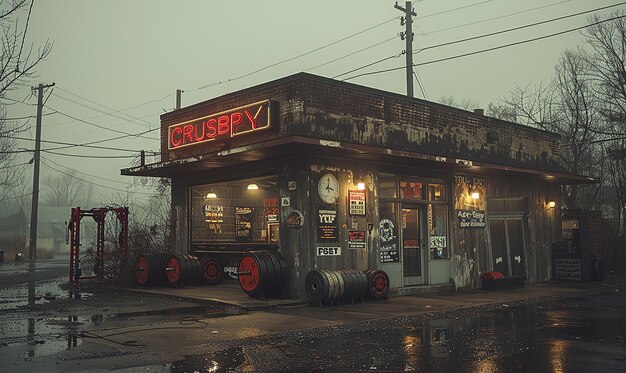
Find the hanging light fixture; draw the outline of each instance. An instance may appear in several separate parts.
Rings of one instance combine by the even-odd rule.
[[[259,188],[257,184],[253,183],[252,183],[247,186],[247,190],[258,190]]]
[[[210,193],[207,193],[206,198],[209,199],[213,199],[217,198],[217,197],[216,193],[212,192],[208,192]]]

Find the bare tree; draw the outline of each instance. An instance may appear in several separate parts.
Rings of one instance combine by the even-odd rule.
[[[76,170],[69,170],[67,173],[50,176],[45,180],[42,190],[42,205],[62,207],[75,206],[88,206],[91,202],[93,198],[93,193],[94,189],[93,184],[87,183],[84,179],[77,175]]]
[[[477,108],[479,108],[479,102],[470,98],[465,98],[459,101],[452,96],[444,96],[439,99],[439,103],[450,106],[465,110],[472,111]]]
[[[589,77],[590,66],[582,51],[578,49],[565,51],[555,68],[555,78],[548,84],[538,84],[533,86],[515,87],[509,96],[499,104],[490,107],[495,115],[503,114],[505,119],[557,133],[561,136],[560,162],[569,173],[579,174],[598,175],[599,147],[596,142],[603,127],[603,123],[600,119],[592,80]],[[594,201],[593,194],[598,189],[585,186],[573,185],[564,187],[564,203],[570,208],[585,206]],[[586,193],[579,194],[584,189]]]
[[[8,1],[0,1],[0,31],[2,35],[2,49],[0,53],[0,170],[0,202],[9,198],[20,198],[11,193],[23,181],[20,176],[21,169],[14,166],[19,151],[16,147],[16,137],[24,129],[24,125],[18,125],[15,121],[7,120],[6,113],[6,107],[15,103],[17,101],[9,97],[9,93],[30,79],[35,78],[35,67],[49,55],[53,44],[47,40],[36,52],[33,45],[28,46],[24,45],[31,10],[34,2],[26,0],[10,0]]]

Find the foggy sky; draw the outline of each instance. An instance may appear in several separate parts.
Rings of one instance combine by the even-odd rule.
[[[176,88],[184,90],[182,101],[185,106],[302,71],[330,77],[401,52],[406,47],[399,37],[365,51],[318,68],[313,67],[393,37],[404,29],[396,19],[332,46],[231,82],[226,81],[283,60],[297,56],[402,15],[393,5],[394,1],[371,0],[265,1],[82,1],[35,1],[27,33],[27,44],[42,45],[47,38],[55,43],[50,57],[38,67],[39,79],[28,84],[56,82],[57,87],[48,100],[45,114],[55,110],[114,130],[136,133],[159,126],[159,115],[174,108]],[[506,95],[516,85],[550,81],[561,52],[582,45],[582,35],[574,33],[464,58],[426,65],[416,68],[430,101],[437,101],[443,96],[452,96],[459,100],[470,98],[484,108]],[[413,2],[417,17],[414,22],[414,50],[429,46],[506,29],[617,3],[606,0],[490,0],[450,0],[446,1],[424,0]],[[587,15],[447,47],[427,50],[414,56],[414,63],[421,63],[554,33],[586,24]],[[129,166],[130,159],[102,159],[55,155],[43,152],[41,157],[57,168],[68,167],[106,179],[99,179],[80,173],[87,181],[122,190],[131,178],[119,176],[119,170]],[[41,139],[73,143],[80,143],[116,137],[121,134],[97,128],[59,114],[44,116]],[[349,82],[399,93],[406,93],[404,70],[353,79]],[[127,138],[98,145],[137,150],[159,150],[158,140]],[[31,97],[25,103],[8,107],[8,116],[35,115],[36,97]],[[134,153],[91,149],[68,149],[58,151],[76,155],[130,155]],[[402,55],[358,72],[364,72],[404,66]],[[10,95],[19,101],[30,94],[28,86]],[[625,9],[624,5],[597,13],[601,15]],[[419,86],[415,84],[415,96],[423,98]],[[32,143],[22,142],[20,146],[32,149]],[[226,82],[202,89],[197,88],[217,82]],[[51,171],[42,165],[43,178]],[[527,9],[554,4],[531,12]],[[108,116],[101,111],[108,113],[134,107]],[[153,131],[148,136],[158,138],[158,131]],[[109,189],[100,189],[103,194],[114,193]],[[34,119],[33,128],[27,136],[34,138]],[[54,146],[45,143],[41,149]]]

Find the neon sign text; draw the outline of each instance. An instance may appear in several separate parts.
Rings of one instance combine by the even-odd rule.
[[[226,140],[233,137],[240,135],[270,128],[270,101],[266,100],[252,104],[191,120],[186,122],[175,124],[168,127],[168,149],[175,149],[191,145],[212,141]]]

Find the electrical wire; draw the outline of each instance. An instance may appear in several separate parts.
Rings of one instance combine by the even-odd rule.
[[[423,36],[431,35],[432,34],[464,27],[482,23],[495,20],[506,18],[516,15],[522,14],[524,13],[549,7],[562,4],[572,0],[565,0],[549,4],[520,11],[499,16],[485,19],[468,23],[436,30],[430,32],[418,34],[418,35]]]
[[[103,159],[133,159],[138,157],[136,156],[105,156],[87,155],[73,154],[61,153],[45,149],[41,149],[42,152],[63,156],[82,158]]]
[[[617,6],[626,4],[626,2],[616,4],[571,14],[533,23],[502,30],[495,32],[489,33],[467,38],[445,43],[443,43],[426,47],[413,52],[413,54],[419,53],[425,50],[432,49],[444,46],[447,46],[459,43],[470,41],[502,34],[527,28],[549,23],[569,18],[602,10],[610,8]]]
[[[61,165],[51,159],[46,157],[45,160],[46,162],[50,162],[59,167],[69,170],[94,178],[106,181],[122,184],[129,187],[132,186],[131,183],[120,181],[110,179],[83,172]]]
[[[411,65],[414,67],[427,65],[456,59],[478,54],[492,51],[509,47],[528,43],[576,31],[590,27],[605,22],[626,17],[626,16],[619,16],[610,18],[586,25],[550,34],[538,37],[502,45],[490,48],[480,50],[457,55],[424,62]],[[404,69],[407,67],[403,66],[393,68],[364,73],[343,79],[345,81],[360,77]],[[355,71],[367,67],[367,65],[354,70]]]
[[[399,19],[399,17],[394,17],[390,19],[357,32],[342,38],[309,51],[290,58],[285,59],[277,62],[255,70],[251,72],[232,78],[204,85],[200,87],[191,90],[187,90],[187,92],[191,92],[230,82],[247,77],[270,68],[308,55],[329,47],[354,37],[371,30],[393,21]]]
[[[422,93],[424,98],[427,100],[428,100],[428,97],[422,84],[420,79],[415,70],[413,72],[413,76],[414,76]]]
[[[344,75],[360,70],[364,68],[369,67],[393,58],[398,58],[404,54],[405,54],[404,50],[403,52],[396,55],[387,57],[376,61],[358,68],[343,73],[332,77],[332,79],[335,79]]]
[[[480,5],[490,2],[494,0],[486,0],[484,1],[483,1],[467,5],[444,11],[439,12],[423,16],[419,16],[415,18],[417,19],[422,19],[434,16],[450,13],[455,11],[464,9]]]
[[[8,166],[0,167],[0,171],[2,169],[7,169],[17,167],[28,165],[30,164],[30,162],[26,162],[24,163],[19,164],[15,165],[12,165]]]
[[[151,137],[147,137],[142,135],[132,134],[127,132],[116,130],[84,120],[57,110],[49,106],[45,105],[48,108],[54,111],[59,114],[75,120],[101,129],[117,133],[123,134],[127,136],[140,137],[147,139],[155,140],[159,140],[161,139]],[[148,132],[144,132],[144,134],[146,133]]]
[[[382,41],[374,44],[362,49],[355,51],[334,59],[315,66],[304,71],[310,71],[318,68],[335,62],[346,58],[351,56],[365,51],[377,46],[388,42],[396,39],[398,37],[396,36],[389,38]]]
[[[83,179],[69,173],[64,172],[51,166],[48,164],[42,158],[42,164],[47,168],[53,171],[59,172],[60,173],[64,175],[80,181],[83,182],[107,189],[118,191],[126,193],[131,193],[127,190],[125,190],[99,184]],[[141,194],[150,195],[150,193],[135,191],[133,193]]]
[[[115,115],[117,113],[121,113],[121,110],[117,110],[96,102],[92,100],[86,98],[59,87],[56,87],[60,90],[88,102],[105,108],[109,110],[114,110],[111,112],[107,112],[91,106],[80,103],[76,101],[60,95],[55,94],[55,96],[78,105],[101,113],[107,115],[117,118],[122,120],[129,121],[128,118],[139,121],[144,123],[140,125],[148,125],[148,129],[152,127],[151,123],[142,119],[128,114],[122,113],[124,115],[128,117],[127,118]]]
[[[61,145],[68,145],[62,148],[75,147],[84,147],[108,150],[129,152],[138,153],[142,150],[110,147],[76,144],[72,143],[63,142],[48,140],[40,140],[41,143],[47,143]],[[6,138],[10,138],[18,140],[35,141],[34,139],[30,138],[25,138],[13,136],[5,136]],[[161,153],[155,152],[145,152],[148,153],[160,154]],[[46,149],[49,150],[58,150],[56,149]],[[62,149],[61,147],[57,149]]]
[[[6,121],[22,120],[27,119],[33,119],[37,117],[34,115],[32,116],[16,117],[4,118],[0,118],[1,120]],[[42,117],[45,116],[56,114],[56,112],[51,112],[47,113],[42,113]]]

